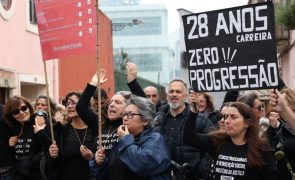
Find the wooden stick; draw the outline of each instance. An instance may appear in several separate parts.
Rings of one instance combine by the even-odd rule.
[[[47,70],[46,66],[46,62],[44,61],[43,60],[43,64],[45,75],[46,87],[47,103],[49,116],[50,128],[51,132],[51,136],[52,144],[54,143],[54,139],[53,124],[52,119],[51,108],[49,96],[48,83]]]
[[[99,148],[102,148],[102,129],[101,108],[101,95],[100,78],[100,68],[101,70],[100,63],[100,59],[99,42],[99,8],[99,2],[100,1],[96,0],[96,35],[97,35],[96,39],[97,57],[97,73],[99,80],[97,85],[98,93],[98,135],[99,141],[98,139]]]

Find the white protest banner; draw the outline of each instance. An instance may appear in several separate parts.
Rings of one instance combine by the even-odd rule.
[[[190,82],[194,90],[199,92],[206,91],[245,90],[254,89],[262,89],[273,88],[278,85],[278,75],[275,36],[274,8],[272,2],[268,2],[219,10],[182,16],[183,20],[184,32],[188,67]]]

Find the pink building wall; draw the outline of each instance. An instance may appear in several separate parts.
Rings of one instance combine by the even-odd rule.
[[[290,45],[294,44],[293,45],[287,54],[286,54],[282,57],[281,64],[282,74],[282,78],[285,82],[287,86],[294,89],[295,87],[295,44],[294,46],[295,38],[295,30],[291,31],[290,32]]]
[[[6,89],[7,93],[6,98],[12,95],[20,94],[34,100],[34,98],[41,94],[45,94],[45,78],[43,64],[41,57],[41,52],[39,38],[38,34],[35,33],[28,29],[36,30],[37,26],[35,25],[30,25],[28,16],[29,0],[14,0],[14,12],[9,20],[5,19],[1,13],[0,16],[0,65],[0,71],[6,71],[14,73],[14,82],[7,87],[1,87]],[[47,68],[50,96],[58,99],[58,83],[56,79],[58,71],[56,69],[57,63],[49,60],[46,64]],[[2,76],[2,80],[6,78]]]

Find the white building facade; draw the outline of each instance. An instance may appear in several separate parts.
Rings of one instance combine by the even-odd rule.
[[[168,45],[168,16],[166,7],[162,5],[141,5],[137,4],[125,6],[122,5],[101,7],[102,11],[112,20],[113,26],[113,42],[115,62],[121,55],[121,50],[128,54],[128,59],[136,63],[138,70],[138,76],[142,77],[149,80],[162,85],[167,85],[170,80],[171,80],[172,74],[170,70],[173,65],[173,58]]]

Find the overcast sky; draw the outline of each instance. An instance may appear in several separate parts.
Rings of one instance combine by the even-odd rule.
[[[222,9],[237,6],[246,5],[248,1],[249,0],[141,0],[142,3],[149,4],[165,4],[168,10],[168,27],[169,25],[168,31],[171,32],[175,30],[179,25],[179,21],[175,21],[175,19],[179,17],[178,16],[177,9],[182,8],[196,13],[201,12],[213,10]]]

